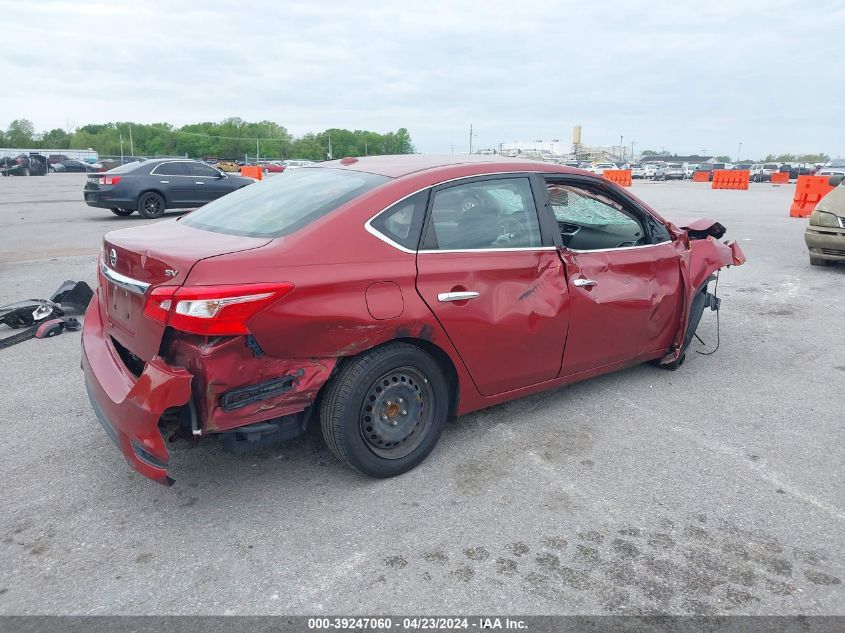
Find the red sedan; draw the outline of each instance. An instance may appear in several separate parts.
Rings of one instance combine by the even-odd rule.
[[[597,176],[567,167],[525,161],[416,155],[351,158],[315,165],[237,191],[180,218],[107,234],[100,262],[98,290],[85,317],[82,366],[92,406],[104,428],[134,469],[157,482],[171,484],[168,443],[184,438],[194,442],[215,434],[227,449],[238,453],[298,435],[311,423],[319,423],[330,450],[345,463],[373,477],[392,477],[415,467],[433,450],[448,418],[647,361],[671,368],[679,366],[705,307],[720,306],[707,287],[716,270],[745,261],[737,244],[719,242],[726,229],[711,219],[672,224],[623,189]]]
[[[285,166],[276,162],[269,161],[271,162],[262,162],[258,163],[262,168],[265,173],[281,173],[285,171]]]

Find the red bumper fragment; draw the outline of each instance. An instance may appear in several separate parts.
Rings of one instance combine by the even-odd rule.
[[[95,295],[86,312],[82,337],[82,367],[91,404],[101,424],[109,436],[121,450],[130,466],[144,476],[164,485],[170,485],[174,482],[168,475],[169,453],[158,427],[159,420],[166,409],[186,404],[191,396],[191,375],[187,370],[167,365],[159,356],[147,363],[142,374],[136,378],[124,365],[103,327],[99,304],[99,297]]]

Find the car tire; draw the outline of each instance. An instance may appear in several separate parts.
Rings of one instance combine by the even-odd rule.
[[[157,193],[153,192],[148,192],[143,194],[139,197],[137,207],[139,215],[147,219],[154,219],[159,218],[164,214],[166,207],[165,201],[163,197]]]
[[[114,214],[121,217],[128,217],[134,213],[134,209],[116,208],[111,208],[110,211]]]
[[[823,258],[815,257],[811,255],[809,258],[811,266],[827,266],[830,261]]]
[[[346,362],[327,386],[321,399],[320,416],[323,437],[332,453],[350,467],[374,478],[393,477],[411,470],[423,461],[433,449],[442,434],[448,414],[449,391],[442,369],[429,354],[415,346],[404,343],[391,343],[364,353]]]

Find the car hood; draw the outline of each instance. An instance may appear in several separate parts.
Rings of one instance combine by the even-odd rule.
[[[816,206],[816,210],[834,214],[838,216],[845,217],[845,185],[840,184],[828,193],[825,197],[820,200]]]

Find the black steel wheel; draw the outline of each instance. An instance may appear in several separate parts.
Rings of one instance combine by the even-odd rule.
[[[134,209],[116,208],[111,208],[110,211],[114,214],[118,216],[124,217],[128,217],[134,213]]]
[[[331,451],[349,466],[373,477],[392,477],[412,469],[425,459],[437,443],[444,427],[448,411],[448,387],[441,368],[429,354],[414,346],[403,343],[392,343],[370,351],[348,361],[327,386],[322,398],[320,415],[323,435]]]
[[[137,207],[140,215],[147,219],[155,219],[161,217],[164,213],[166,209],[164,197],[154,192],[147,192],[140,196]]]
[[[370,450],[377,455],[386,459],[399,459],[412,453],[424,438],[433,421],[434,411],[432,407],[434,395],[431,383],[415,368],[406,366],[385,373],[373,382],[364,399],[359,418],[359,432]]]

